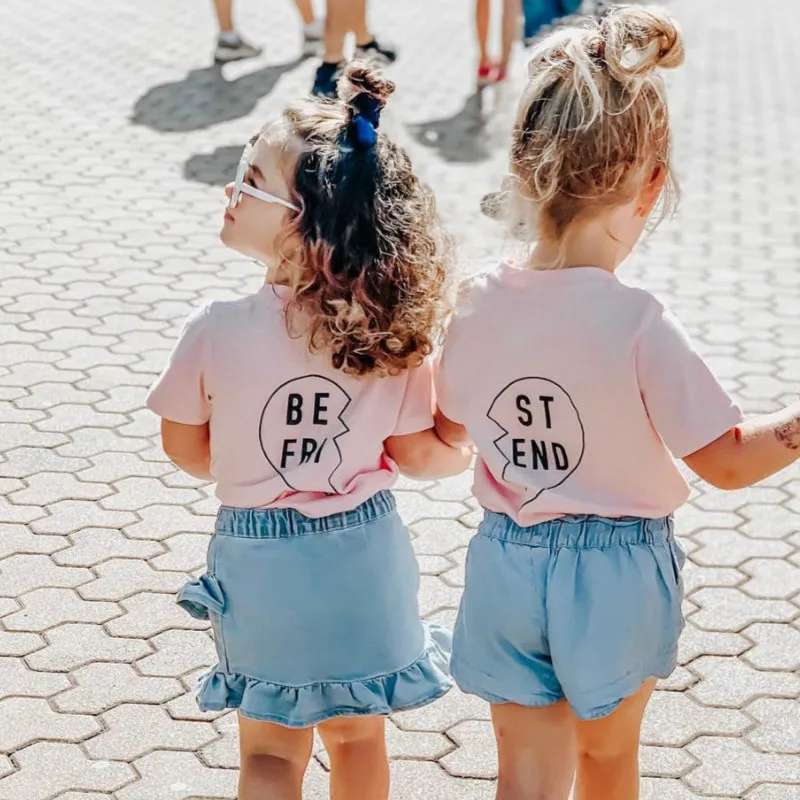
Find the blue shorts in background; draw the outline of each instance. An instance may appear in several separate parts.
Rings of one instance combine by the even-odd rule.
[[[493,703],[514,703],[527,706],[545,706],[565,698],[580,719],[597,719],[610,713],[650,677],[667,677],[676,666],[678,638],[683,627],[681,570],[686,556],[673,537],[672,519],[604,518],[593,516],[569,516],[523,528],[504,514],[488,512],[468,550],[465,589],[457,620],[453,645],[452,674],[461,689]]]
[[[242,716],[292,727],[308,727],[337,716],[384,714],[425,705],[450,689],[449,666],[450,634],[436,625],[420,621],[418,607],[419,572],[408,530],[397,513],[392,495],[382,491],[352,511],[315,519],[290,509],[220,509],[208,553],[208,572],[182,589],[177,600],[192,616],[211,620],[219,662],[201,678],[197,701],[203,710],[239,709]]]

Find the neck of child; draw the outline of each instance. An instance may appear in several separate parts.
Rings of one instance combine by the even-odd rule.
[[[598,219],[573,225],[561,239],[540,239],[528,258],[528,268],[539,270],[557,268],[595,267],[613,273],[630,252],[631,248],[629,244],[612,234],[608,219]]]

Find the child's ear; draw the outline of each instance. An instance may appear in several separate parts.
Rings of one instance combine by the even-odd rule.
[[[653,168],[647,181],[641,192],[639,206],[637,211],[640,216],[649,216],[659,197],[664,187],[666,180],[666,171],[662,165],[658,164]]]

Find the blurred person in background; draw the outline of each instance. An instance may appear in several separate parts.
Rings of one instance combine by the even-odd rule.
[[[492,0],[477,0],[475,8],[476,29],[479,52],[479,60],[477,78],[478,88],[482,87],[492,83],[503,81],[506,77],[513,45],[519,38],[521,9],[521,0],[503,0],[502,19],[502,46],[501,57],[499,61],[491,59],[488,53],[488,41]]]
[[[396,49],[385,42],[379,42],[370,30],[367,21],[367,0],[328,0],[325,25],[323,60],[317,71],[312,91],[315,96],[332,98],[336,97],[338,79],[341,75],[347,62],[344,51],[347,36],[351,31],[355,37],[355,46],[354,59],[367,61],[379,67],[384,67],[394,62],[397,57]]]
[[[256,57],[261,54],[262,49],[246,41],[236,32],[233,22],[233,0],[213,0],[219,28],[219,33],[214,55],[215,64],[222,64],[243,59]],[[303,54],[307,56],[315,55],[322,49],[324,25],[324,21],[315,17],[312,0],[294,0],[303,21]]]

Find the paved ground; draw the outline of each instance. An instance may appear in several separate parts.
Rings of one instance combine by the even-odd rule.
[[[291,10],[284,0],[242,0],[242,28],[270,43],[264,60],[217,70],[207,67],[212,35],[209,8],[192,0],[148,0],[110,4],[79,0],[6,0],[0,37],[0,71],[4,77],[0,150],[0,750],[1,800],[182,800],[235,797],[236,753],[234,717],[199,714],[189,691],[196,673],[213,660],[209,633],[173,605],[172,592],[200,569],[216,506],[211,491],[175,471],[158,448],[155,419],[141,408],[146,388],[162,364],[187,311],[205,297],[233,296],[259,284],[259,269],[225,251],[216,240],[225,182],[246,139],[273,110],[309,85],[314,64],[297,60],[298,39]],[[674,0],[689,40],[690,63],[672,79],[678,163],[686,188],[682,214],[640,252],[626,273],[667,298],[748,412],[771,410],[800,385],[800,328],[797,317],[800,138],[800,66],[795,45],[800,9],[780,0]],[[643,732],[644,797],[661,800],[713,797],[782,800],[800,797],[800,511],[798,471],[793,470],[757,489],[727,496],[697,484],[692,503],[680,513],[680,530],[692,561],[686,571],[688,628],[681,649],[681,666],[656,695]],[[406,47],[395,72],[400,89],[391,109],[394,125],[439,193],[442,207],[461,241],[464,270],[496,257],[502,245],[492,224],[476,215],[478,200],[501,174],[510,96],[472,97],[472,46],[467,3],[374,0],[376,23]],[[493,796],[493,753],[486,705],[455,693],[427,709],[398,716],[389,724],[396,798],[484,800]],[[458,603],[465,549],[478,517],[466,477],[433,485],[404,484],[397,498],[412,529],[424,576],[421,600],[425,615],[450,623]],[[320,752],[309,773],[309,798],[325,798],[325,757]]]

